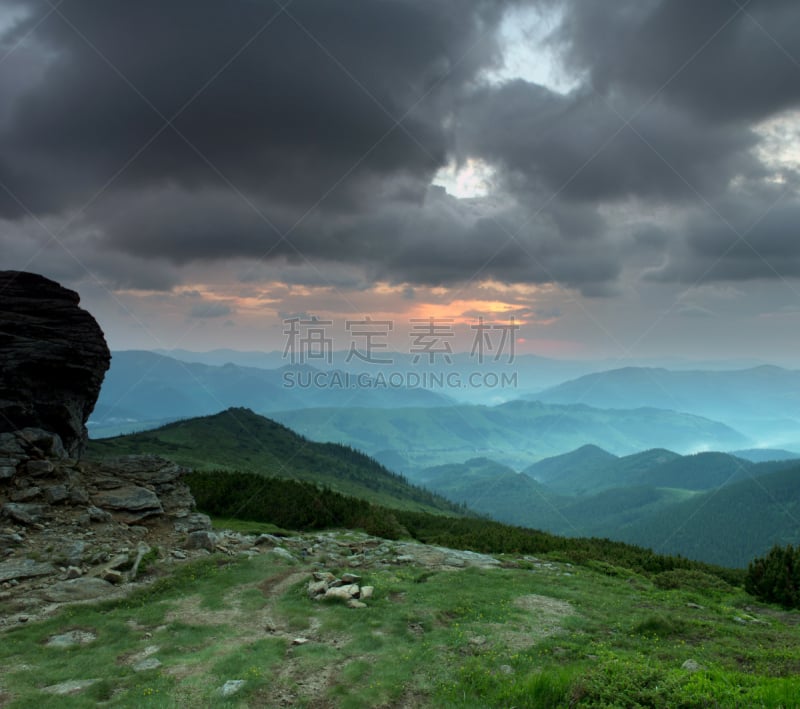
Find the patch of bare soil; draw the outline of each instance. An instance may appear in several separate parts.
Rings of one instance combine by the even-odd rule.
[[[312,670],[301,668],[289,654],[277,678],[264,697],[268,702],[268,706],[295,707],[300,702],[305,706],[322,709],[336,706],[330,700],[326,699],[324,695],[335,679],[337,668],[331,665]]]
[[[185,597],[175,604],[166,617],[165,622],[179,622],[191,625],[220,627],[216,657],[243,644],[260,639],[266,636],[284,638],[287,642],[287,651],[277,677],[254,698],[255,705],[275,707],[294,707],[300,704],[317,709],[332,708],[336,705],[323,698],[341,669],[334,663],[322,667],[308,668],[295,653],[296,647],[292,644],[298,634],[291,631],[288,624],[275,608],[279,599],[296,584],[310,578],[310,572],[290,569],[256,584],[237,586],[226,595],[222,608],[210,609],[202,606],[202,598],[197,595]],[[311,616],[308,629],[302,633],[303,637],[314,643],[321,643],[335,649],[343,647],[349,639],[341,635],[322,635],[319,620]],[[172,676],[184,679],[190,676],[202,676],[208,669],[207,662],[172,667],[167,670]],[[266,603],[258,610],[242,610],[242,595],[253,588],[257,588],[263,593]]]
[[[301,581],[308,579],[310,575],[308,571],[294,571],[289,569],[284,572],[275,576],[271,577],[257,585],[267,599],[274,599],[280,597],[290,588]]]
[[[527,613],[525,618],[514,623],[493,623],[489,624],[493,631],[490,635],[497,639],[498,644],[513,650],[521,650],[529,647],[537,641],[557,634],[562,628],[561,621],[564,617],[574,614],[574,609],[568,602],[536,594],[529,594],[515,599],[513,604]]]

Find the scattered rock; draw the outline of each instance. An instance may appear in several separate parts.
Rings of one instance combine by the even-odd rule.
[[[44,507],[41,505],[9,502],[3,505],[0,511],[5,516],[22,524],[31,526],[40,522],[44,513]]]
[[[367,607],[367,604],[353,598],[349,599],[346,604],[349,608],[359,609]]]
[[[19,580],[29,578],[54,574],[58,571],[52,564],[48,563],[37,562],[31,559],[10,559],[0,563],[0,582],[9,581],[13,579]]]
[[[358,584],[350,584],[332,588],[328,588],[323,597],[327,599],[349,600],[353,598],[358,598],[360,591]]]
[[[78,630],[74,630],[63,634],[51,636],[44,646],[51,648],[63,649],[80,645],[85,645],[97,639],[96,633]]]
[[[693,659],[687,659],[681,666],[682,669],[688,672],[693,673],[704,669],[703,665],[702,665]]]
[[[373,597],[374,590],[374,586],[362,586],[360,589],[360,599],[363,600],[369,599]]]
[[[69,492],[66,485],[56,485],[45,488],[44,493],[45,501],[51,505],[58,504],[65,501],[69,498]]]
[[[110,513],[97,507],[93,505],[88,507],[87,512],[89,519],[93,522],[109,522],[112,518]]]
[[[146,647],[139,653],[130,658],[131,663],[135,663],[143,659],[148,658],[158,653],[161,648],[157,645],[150,645]]]
[[[31,454],[58,459],[63,459],[67,455],[61,438],[56,434],[41,428],[33,427],[26,427],[14,432],[14,435],[22,451]]]
[[[243,688],[246,683],[246,680],[227,680],[224,684],[218,691],[221,697],[230,697],[237,693]]]
[[[193,513],[179,519],[174,524],[174,528],[177,532],[188,533],[199,531],[212,531],[212,526],[211,519],[207,515],[200,513]]]
[[[66,543],[60,550],[59,555],[68,565],[77,566],[82,562],[84,554],[86,550],[86,543],[81,540],[74,540]]]
[[[343,584],[358,584],[361,580],[361,576],[349,573],[342,574],[341,580]]]
[[[106,568],[115,570],[126,566],[130,564],[130,558],[127,553],[123,553],[115,556],[108,562],[106,564]]]
[[[85,680],[71,680],[41,688],[41,691],[53,695],[73,695],[81,692],[99,681],[98,679],[87,679]]]
[[[278,546],[282,544],[282,540],[274,535],[268,534],[260,534],[256,539],[254,543],[257,546],[259,546],[267,544],[271,544],[275,546]]]
[[[90,501],[89,495],[86,489],[82,487],[74,487],[69,489],[69,502],[76,505],[88,505]],[[110,520],[110,514],[108,516]]]
[[[16,466],[8,464],[0,464],[0,480],[8,480],[14,477],[16,473]]]
[[[23,542],[24,538],[17,533],[12,532],[10,533],[0,533],[0,549],[5,549],[16,546]]]
[[[121,510],[140,513],[139,519],[164,512],[160,501],[155,492],[146,488],[132,485],[125,485],[113,489],[99,491],[92,496],[92,500],[95,505],[102,508],[114,510]]]
[[[312,574],[314,581],[323,581],[328,584],[332,584],[337,579],[332,573],[328,572],[315,571]]]
[[[30,486],[11,491],[9,496],[11,501],[21,503],[28,502],[38,497],[42,494],[42,490],[39,486],[30,485]]]
[[[102,579],[94,577],[82,577],[77,579],[64,581],[55,584],[44,591],[43,596],[46,600],[53,602],[71,602],[98,598],[107,594],[113,589],[113,585]]]
[[[162,665],[161,661],[154,657],[147,657],[135,663],[132,668],[134,672],[142,672],[157,669]]]
[[[210,532],[201,530],[193,532],[188,535],[187,544],[187,549],[205,549],[210,552],[214,551],[216,547],[216,535]]]
[[[314,599],[321,595],[324,595],[328,588],[328,584],[324,581],[310,581],[307,588],[307,592],[310,598]]]
[[[696,609],[700,610],[704,609],[704,606],[691,602],[689,602],[685,604],[687,608]]]
[[[302,637],[298,637],[293,639],[291,644],[295,646],[304,645],[308,643],[309,639]]]
[[[55,467],[51,461],[47,460],[28,460],[26,464],[26,472],[29,477],[40,477],[49,475],[54,472]]]
[[[458,568],[462,568],[466,566],[465,559],[454,556],[449,556],[444,559],[443,563],[444,565]]]
[[[116,585],[121,584],[124,580],[124,574],[116,569],[112,569],[108,568],[103,571],[100,576],[103,580],[111,584]]]
[[[270,551],[270,553],[289,561],[295,561],[295,558],[289,551],[282,547],[276,547]]]

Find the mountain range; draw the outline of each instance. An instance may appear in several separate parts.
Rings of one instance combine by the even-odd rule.
[[[646,408],[631,410],[604,410],[583,405],[557,405],[518,400],[495,406],[461,405],[433,408],[408,407],[400,409],[329,408],[274,412],[273,417],[312,440],[338,442],[364,450],[391,468],[413,477],[416,471],[433,465],[462,462],[473,457],[487,457],[518,470],[542,459],[591,442],[619,456],[663,445],[684,453],[700,450],[724,450],[743,447],[748,439],[728,426],[694,415]]]
[[[171,423],[154,430],[90,442],[89,456],[100,457],[130,454],[158,454],[207,473],[220,476],[232,471],[313,483],[331,490],[399,510],[461,516],[473,511],[504,522],[574,537],[606,537],[722,565],[739,566],[774,543],[800,542],[800,529],[795,520],[800,513],[800,466],[796,460],[755,463],[722,452],[683,456],[665,449],[653,449],[621,457],[595,446],[584,446],[568,454],[539,461],[522,472],[485,457],[419,469],[411,480],[390,471],[374,459],[350,447],[332,443],[314,443],[279,423],[239,407],[213,415]]]
[[[723,453],[704,453],[685,457],[661,448],[619,458],[591,445],[538,463],[521,473],[483,457],[462,463],[436,466],[420,471],[415,481],[469,508],[504,522],[527,526],[569,536],[595,536],[606,537],[727,566],[740,566],[775,543],[797,543],[800,539],[797,504],[800,499],[800,464],[796,460],[755,463]]]
[[[325,406],[364,406],[373,407],[442,406],[453,401],[445,395],[422,388],[375,386],[372,380],[349,379],[339,370],[324,372],[307,365],[287,365],[274,369],[241,366],[229,363],[223,366],[184,362],[149,351],[122,351],[113,353],[111,368],[107,374],[96,406],[88,425],[94,438],[145,429],[176,419],[211,414],[230,407],[246,407],[262,413],[280,410]],[[315,375],[322,376],[315,382]]]
[[[629,367],[588,374],[529,396],[539,401],[561,404],[584,404],[597,407],[629,409],[645,406],[690,413],[723,422],[740,431],[763,446],[777,446],[800,447],[800,371],[765,365],[746,369],[730,371],[673,371],[661,368]]]

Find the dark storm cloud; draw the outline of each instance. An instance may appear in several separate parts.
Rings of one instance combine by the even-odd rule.
[[[502,209],[486,217],[474,218],[467,204],[436,189],[430,193],[424,209],[416,214],[415,218],[402,220],[395,215],[387,214],[387,224],[403,223],[403,230],[373,267],[375,278],[415,284],[452,285],[468,280],[480,281],[489,278],[510,282],[545,283],[555,281],[579,288],[585,293],[600,291],[598,285],[616,277],[620,268],[618,247],[602,228],[602,219],[595,214],[593,238],[582,244],[571,243],[564,235],[559,215],[548,211],[535,215],[520,207]]]
[[[674,246],[665,265],[649,273],[648,279],[653,281],[690,283],[704,281],[744,281],[756,279],[783,279],[800,277],[800,199],[786,198],[771,202],[764,199],[762,194],[757,197],[740,195],[740,201],[714,214],[702,213],[689,220],[680,231],[670,234]]]
[[[554,39],[562,43],[573,67],[589,72],[592,85],[604,95],[617,86],[626,92],[631,89],[648,97],[658,93],[687,110],[727,123],[760,119],[800,103],[800,84],[798,80],[797,29],[800,24],[800,5],[794,0],[702,0],[617,0],[603,3],[570,0],[565,4],[564,21]]]
[[[15,107],[0,136],[0,177],[25,204],[38,211],[55,210],[86,200],[133,157],[137,156],[113,184],[125,187],[176,183],[190,188],[224,184],[218,170],[244,191],[310,206],[347,171],[353,171],[331,200],[357,201],[368,196],[370,181],[406,173],[425,182],[445,158],[447,139],[442,123],[453,93],[496,57],[496,46],[484,29],[499,18],[502,3],[460,0],[438,2],[350,0],[346,3],[297,0],[282,11],[280,4],[266,0],[223,2],[180,0],[170,2],[65,0],[33,32],[42,54],[50,59],[45,75],[15,100]],[[3,42],[6,47],[28,32],[51,5],[42,2]],[[0,208],[6,215],[20,212],[17,203],[0,197]],[[174,119],[174,127],[164,127],[164,119]]]
[[[750,225],[771,204],[771,171],[756,151],[762,141],[755,123],[800,102],[800,68],[785,51],[795,51],[791,33],[800,23],[800,6],[793,2],[750,2],[742,12],[734,2],[673,0],[529,2],[563,9],[562,21],[548,41],[585,80],[567,95],[521,80],[491,85],[482,78],[501,58],[500,20],[506,8],[526,1],[452,0],[295,0],[285,9],[270,0],[175,0],[171,2],[65,0],[57,7],[30,0],[28,17],[0,38],[2,52],[33,29],[31,37],[0,64],[0,185],[0,218],[22,221],[27,212],[75,221],[68,233],[75,255],[117,287],[168,289],[192,268],[200,272],[228,259],[267,260],[291,282],[318,283],[327,276],[345,287],[363,287],[375,279],[417,285],[451,285],[489,278],[506,282],[561,283],[591,295],[612,295],[626,265],[650,269],[648,278],[664,280],[776,278],[763,258],[778,260],[789,275],[800,261],[800,240],[793,238],[793,201],[759,225],[763,254],[737,245],[715,263],[728,234],[707,206],[734,203],[736,224]],[[486,199],[458,200],[430,184],[437,170],[452,159],[480,158],[496,170],[497,192]],[[674,211],[668,225],[648,211],[666,207]],[[796,175],[787,170],[784,185],[796,193]]]
[[[565,96],[521,80],[476,93],[462,110],[460,136],[463,150],[480,155],[505,169],[509,186],[525,195],[534,185],[572,200],[597,201],[636,197],[676,200],[694,197],[694,189],[709,195],[726,188],[732,177],[743,172],[753,174],[761,168],[748,151],[757,141],[748,127],[740,124],[727,125],[692,115],[680,107],[621,95],[604,96],[581,91]]]

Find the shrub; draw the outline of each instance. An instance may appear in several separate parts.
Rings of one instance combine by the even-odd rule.
[[[765,557],[755,559],[749,564],[745,582],[745,591],[766,602],[778,603],[787,608],[800,608],[800,547],[794,549],[791,544],[784,548],[776,545]]]
[[[695,569],[675,569],[657,574],[653,577],[653,583],[659,588],[665,590],[691,590],[704,592],[713,591],[731,591],[730,585],[717,576]]]

